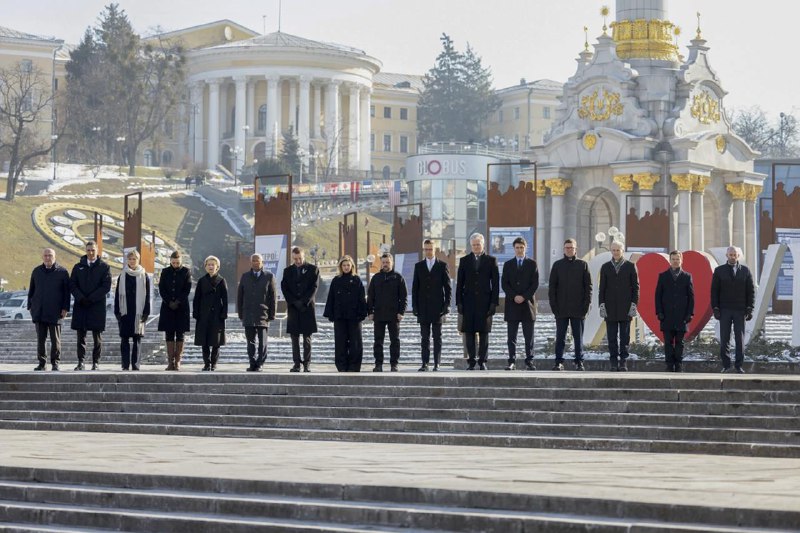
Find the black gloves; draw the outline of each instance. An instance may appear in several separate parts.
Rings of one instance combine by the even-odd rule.
[[[749,308],[746,310],[746,314],[745,317],[746,321],[749,321],[753,319],[753,309]]]
[[[180,302],[177,301],[177,300],[173,300],[169,302],[168,307],[172,310],[177,310],[180,306]]]
[[[720,320],[721,318],[721,313],[719,308],[714,308],[713,311],[713,315],[716,320]]]
[[[659,321],[663,322],[665,318],[664,314],[658,314],[657,316]]]

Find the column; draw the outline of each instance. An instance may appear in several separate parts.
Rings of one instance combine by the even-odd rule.
[[[349,86],[349,112],[347,130],[348,128],[348,167],[351,169],[359,169],[360,135],[360,120],[359,89],[358,85],[353,84]]]
[[[209,94],[209,110],[208,114],[209,120],[207,146],[207,163],[209,168],[215,168],[219,162],[220,114],[220,80],[217,79],[208,80]]]
[[[360,164],[359,168],[365,172],[369,172],[371,167],[371,155],[370,146],[371,126],[370,113],[371,89],[368,87],[361,87],[360,96],[360,153]],[[408,142],[411,143],[411,137]]]
[[[246,137],[250,137],[257,127],[257,115],[255,107],[255,99],[256,83],[253,81],[249,81],[247,85],[247,113],[245,123],[248,127],[248,131]]]
[[[298,132],[297,127],[297,87],[294,80],[288,80],[289,94],[289,107],[288,114],[289,114],[287,123],[293,134],[297,135]]]
[[[678,193],[678,217],[677,248],[681,251],[687,251],[692,249],[691,222],[691,194],[694,184],[694,176],[691,174],[675,174],[671,176],[671,181],[676,184]]]
[[[654,213],[654,207],[652,198],[650,198],[653,194],[655,184],[659,182],[661,177],[660,175],[647,172],[645,173],[637,173],[633,174],[633,180],[638,186],[639,192],[642,197],[639,202],[639,211],[638,213],[640,217],[644,215],[647,210],[652,214]]]
[[[571,180],[560,178],[545,179],[545,186],[550,190],[551,196],[551,245],[550,258],[547,269],[548,273],[552,264],[562,256],[563,243],[565,239],[564,195],[566,191],[572,184]]]
[[[699,175],[695,177],[692,196],[692,243],[696,251],[705,251],[704,213],[704,190],[711,181],[711,177]]]
[[[626,196],[634,190],[634,175],[630,174],[622,174],[613,176],[612,180],[618,187],[621,194],[619,196],[619,215],[618,228],[623,234],[627,236],[626,211]],[[593,247],[595,243],[591,243]]]
[[[547,262],[546,249],[545,204],[545,199],[547,190],[544,180],[537,180],[536,187],[537,198],[536,203],[536,243],[535,258],[539,266],[540,283],[546,282],[545,271],[545,266]]]
[[[758,219],[758,197],[762,191],[763,187],[762,185],[749,184],[747,189],[746,208],[746,262],[752,273],[755,280],[758,281],[758,260],[760,253],[757,244],[757,229],[756,222]]]
[[[325,91],[326,95],[325,118],[326,151],[330,169],[336,174],[339,166],[338,159],[338,150],[341,133],[338,128],[339,118],[339,82],[335,80],[326,84]]]
[[[247,113],[247,101],[246,97],[247,81],[247,76],[239,76],[234,78],[235,86],[235,113],[234,136],[234,166],[233,170],[234,174],[240,173],[244,162],[246,147],[246,133],[244,129]],[[238,147],[242,153],[236,154],[235,149]]]
[[[300,92],[299,95],[299,108],[298,131],[299,147],[307,153],[309,149],[309,119],[310,97],[310,82],[309,77],[301,76],[299,83]]]
[[[190,95],[191,107],[190,111],[191,131],[193,147],[192,157],[195,165],[205,161],[203,145],[204,139],[204,121],[203,119],[205,112],[203,105],[203,99],[205,82],[197,82],[191,85]]]
[[[278,106],[278,78],[267,76],[267,96],[266,100],[267,114],[265,131],[266,141],[266,154],[272,158],[277,158],[277,139],[275,136],[276,114]]]
[[[316,139],[320,137],[320,128],[322,108],[322,87],[318,84],[314,84],[314,94],[313,115],[311,125],[311,136]]]
[[[747,249],[745,240],[746,232],[746,225],[745,201],[747,197],[748,186],[745,182],[739,183],[726,184],[726,189],[731,195],[733,199],[732,204],[732,222],[733,228],[731,245],[741,247],[746,255]]]

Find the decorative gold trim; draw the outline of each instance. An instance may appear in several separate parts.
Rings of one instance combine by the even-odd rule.
[[[586,133],[583,137],[582,141],[583,145],[586,150],[590,151],[594,149],[597,143],[597,135],[590,133]]]
[[[762,185],[747,184],[746,193],[746,200],[751,202],[756,200],[761,193],[763,189]]]
[[[702,124],[718,123],[721,117],[718,100],[707,91],[701,91],[693,96],[691,109],[690,107],[691,116],[696,119]]]
[[[613,181],[618,187],[621,192],[629,192],[633,191],[634,183],[633,177],[631,174],[613,175]]]
[[[572,187],[572,181],[567,179],[561,178],[553,178],[545,180],[545,184],[548,189],[550,189],[552,196],[563,196],[568,188]]]
[[[590,95],[586,95],[581,98],[581,106],[578,110],[578,114],[579,118],[584,119],[588,118],[595,121],[603,121],[609,119],[612,115],[621,116],[624,110],[624,105],[620,102],[621,94],[608,91],[604,87],[602,90],[602,97],[599,93],[599,89],[597,89]]]
[[[546,196],[547,191],[546,184],[545,180],[536,180],[538,181],[538,185],[536,188],[537,197],[542,198]]]
[[[678,191],[691,192],[696,181],[696,175],[690,174],[672,174],[671,177],[671,181],[676,184]]]
[[[640,190],[645,191],[649,191],[653,190],[655,184],[660,181],[661,177],[660,175],[652,173],[638,173],[633,175],[633,181],[638,184]]]
[[[678,62],[678,49],[673,40],[674,25],[670,21],[664,20],[654,20],[638,19],[636,20],[624,20],[611,23],[612,33],[613,38],[617,44],[617,56],[624,60],[633,59],[641,59],[664,60]]]
[[[727,147],[727,143],[726,138],[722,135],[718,135],[715,140],[716,147],[719,153],[725,153]]]
[[[742,182],[739,183],[732,183],[726,184],[726,189],[732,196],[734,200],[746,200],[749,192],[749,184]]]

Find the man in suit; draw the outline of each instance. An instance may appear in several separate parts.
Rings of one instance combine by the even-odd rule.
[[[310,363],[312,342],[311,337],[317,330],[315,311],[315,298],[319,285],[320,278],[318,268],[314,265],[306,263],[303,249],[299,247],[293,247],[291,253],[292,264],[284,269],[281,284],[282,294],[287,303],[287,332],[291,337],[293,361],[291,372],[299,372],[302,364],[303,372],[310,372]],[[303,338],[303,357],[301,361],[299,338],[301,334]]]
[[[106,298],[111,289],[110,267],[97,255],[98,249],[97,244],[93,241],[87,241],[85,248],[86,253],[73,268],[70,279],[70,289],[75,302],[71,323],[71,328],[77,332],[77,351],[78,363],[74,370],[79,371],[85,370],[86,342],[87,331],[91,331],[93,339],[92,362],[92,370],[98,370],[102,347],[102,333],[105,329],[106,319]]]
[[[451,285],[447,263],[436,259],[434,251],[434,242],[427,238],[423,243],[423,260],[415,264],[412,286],[412,306],[414,315],[420,325],[421,337],[421,349],[422,365],[418,371],[428,371],[430,358],[430,338],[432,332],[433,336],[434,363],[433,371],[439,370],[442,343],[441,339],[442,323],[446,314],[448,314],[451,302]]]
[[[550,274],[548,295],[550,305],[556,319],[555,364],[553,370],[558,371],[564,370],[563,361],[567,328],[571,326],[575,349],[575,355],[574,360],[575,370],[581,371],[585,370],[583,363],[582,340],[584,320],[588,312],[591,301],[592,284],[587,262],[577,258],[577,245],[575,239],[570,238],[564,242],[564,257],[553,263]]]
[[[263,257],[259,254],[252,254],[251,259],[251,270],[243,274],[239,283],[237,302],[237,314],[244,327],[250,364],[248,371],[260,371],[267,357],[267,331],[269,322],[275,319],[277,299],[275,278],[271,272],[263,270]],[[258,354],[256,357],[256,336],[258,340]]]
[[[407,304],[407,290],[406,283],[402,275],[394,270],[393,257],[389,252],[381,255],[381,270],[371,278],[368,288],[367,303],[368,318],[374,322],[374,343],[373,347],[375,362],[374,372],[383,372],[384,342],[386,332],[388,328],[390,340],[390,370],[394,372],[398,371],[400,352],[399,325],[404,315]]]
[[[521,324],[524,338],[525,365],[527,370],[536,370],[533,361],[533,348],[534,326],[536,315],[536,305],[535,294],[539,284],[539,276],[537,263],[532,259],[525,257],[527,244],[524,238],[518,236],[513,242],[515,257],[505,262],[503,266],[501,286],[505,294],[505,305],[504,318],[507,323],[508,335],[508,348],[509,354],[507,370],[515,370],[517,339],[519,327]]]
[[[457,273],[456,302],[459,314],[462,320],[462,332],[465,337],[468,356],[468,370],[474,370],[476,365],[476,333],[481,337],[477,349],[477,361],[480,370],[488,370],[486,363],[488,352],[488,335],[491,331],[492,319],[499,301],[499,271],[496,258],[484,253],[485,239],[482,234],[475,233],[470,238],[471,253],[461,258]]]
[[[712,276],[711,295],[711,300],[714,316],[720,323],[720,355],[723,367],[722,372],[729,372],[731,367],[730,346],[731,327],[733,326],[735,345],[735,355],[734,366],[737,373],[745,373],[743,368],[744,322],[752,319],[755,299],[755,290],[753,277],[749,269],[744,265],[739,264],[741,250],[737,247],[731,246],[726,251],[727,263],[716,268]]]
[[[51,344],[50,359],[53,371],[59,371],[61,348],[61,323],[70,309],[70,289],[69,274],[65,268],[56,262],[56,252],[50,248],[45,248],[42,254],[43,263],[32,270],[28,292],[27,308],[36,327],[37,339],[37,350],[38,366],[33,370],[40,371],[46,370],[46,364],[47,360],[45,352],[47,336],[49,335]]]
[[[682,359],[684,347],[684,336],[694,313],[694,298],[693,279],[691,274],[682,270],[682,253],[674,249],[670,254],[670,269],[660,274],[658,280],[655,293],[655,308],[664,337],[666,368],[667,372],[683,372]]]
[[[624,258],[624,245],[619,242],[613,242],[610,247],[612,259],[601,267],[599,286],[599,315],[605,320],[608,340],[611,371],[627,371],[628,350],[630,342],[630,329],[631,319],[636,316],[639,297],[639,282],[637,269],[634,264]]]

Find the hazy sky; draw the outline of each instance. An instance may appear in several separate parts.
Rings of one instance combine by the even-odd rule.
[[[601,5],[607,4],[614,11],[614,0],[282,0],[281,30],[285,32],[316,40],[335,42],[359,48],[383,62],[383,71],[422,74],[432,66],[440,48],[439,36],[446,31],[461,50],[468,41],[493,73],[496,89],[513,85],[523,77],[529,80],[548,78],[563,82],[575,72],[575,59],[584,45],[583,25],[589,26],[590,44],[602,31]],[[710,59],[729,94],[724,101],[727,108],[759,105],[773,116],[782,111],[800,113],[800,67],[791,55],[796,50],[800,4],[793,0],[672,0],[669,4],[670,20],[684,30],[679,40],[683,53],[697,26],[696,12],[700,10],[703,35],[711,48]],[[143,33],[158,25],[169,31],[227,18],[260,33],[278,29],[278,0],[223,0],[120,0],[119,5],[126,11],[136,30]],[[70,43],[78,42],[88,25],[92,25],[109,0],[0,0],[0,25],[27,32],[54,36]]]

